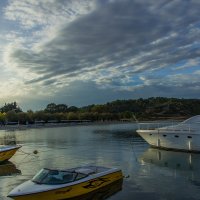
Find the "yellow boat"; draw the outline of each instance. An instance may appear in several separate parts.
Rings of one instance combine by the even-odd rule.
[[[16,152],[20,147],[21,149],[21,146],[15,145],[10,146],[12,145],[8,146],[0,146],[0,163],[4,162],[10,159]]]
[[[87,194],[94,191],[109,185],[123,178],[122,171],[116,168],[110,168],[98,166],[86,166],[82,167],[73,168],[68,170],[59,170],[43,168],[39,173],[34,176],[32,180],[28,180],[15,188],[8,194],[8,198],[9,197],[16,200],[35,200],[42,199],[55,200],[70,199]]]
[[[103,200],[108,199],[108,198],[122,190],[123,180],[123,178],[121,178],[121,179],[111,183],[112,184],[107,185],[87,194],[83,195],[73,198],[67,199],[70,200]]]

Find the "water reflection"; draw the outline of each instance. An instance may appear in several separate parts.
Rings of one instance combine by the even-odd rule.
[[[16,143],[16,136],[14,132],[3,132],[5,133],[1,132],[0,140],[0,144],[3,145],[15,145]]]
[[[136,124],[107,124],[108,125],[73,126],[47,129],[29,129],[22,131],[7,132],[1,131],[0,139],[6,134],[5,142],[10,140],[15,139],[18,144],[22,145],[21,151],[19,151],[13,156],[11,160],[21,171],[21,175],[5,176],[0,177],[0,199],[4,200],[8,200],[7,195],[13,188],[27,180],[31,179],[41,168],[45,167],[62,169],[66,169],[88,164],[93,165],[99,165],[111,167],[117,167],[121,169],[125,175],[130,175],[130,177],[123,180],[123,189],[119,192],[115,193],[107,199],[112,200],[130,200],[134,199],[149,200],[200,200],[199,186],[200,166],[200,154],[192,154],[186,153],[165,151],[156,149],[148,149],[149,145],[140,137],[135,132]],[[94,194],[89,194],[94,196],[85,197],[81,199],[105,199],[107,195],[102,192]],[[38,155],[33,154],[33,150],[38,150]],[[108,192],[113,190],[109,188]]]
[[[184,175],[184,177],[188,179],[193,183],[196,185],[200,185],[200,154],[182,152],[178,152],[162,150],[153,148],[150,148],[140,156],[139,160],[142,164],[147,163],[152,164],[152,165],[168,169],[168,170],[173,172],[175,178],[178,174]]]
[[[17,168],[12,162],[8,161],[6,162],[5,163],[0,165],[0,176],[8,176],[12,175],[19,174],[22,172],[18,169]]]
[[[133,134],[136,137],[140,137],[135,131],[131,130],[126,131],[124,130],[95,130],[94,133],[97,134],[106,136],[107,135],[108,137],[112,136],[110,137],[121,139],[126,139],[133,138]]]

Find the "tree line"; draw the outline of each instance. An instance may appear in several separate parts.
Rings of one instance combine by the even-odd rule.
[[[102,121],[125,120],[133,120],[133,118],[137,118],[139,120],[145,120],[175,118],[186,118],[191,116],[200,114],[200,99],[182,99],[174,98],[156,97],[152,97],[147,99],[139,98],[141,99],[118,100],[106,103],[107,104],[90,105],[83,107],[69,106],[65,104],[59,104],[51,103],[47,105],[45,109],[37,111],[27,110],[29,111],[24,112],[16,102],[7,103],[0,108],[0,121],[3,125],[9,122],[17,122],[21,124],[34,123],[38,121],[49,122],[61,122],[65,120],[79,120]]]

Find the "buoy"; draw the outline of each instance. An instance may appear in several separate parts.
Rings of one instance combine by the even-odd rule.
[[[130,178],[130,175],[126,175],[128,176],[124,176],[124,178]]]
[[[33,153],[36,154],[39,152],[36,150],[34,150]]]

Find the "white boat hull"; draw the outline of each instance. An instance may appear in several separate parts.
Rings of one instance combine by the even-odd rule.
[[[137,130],[137,133],[152,146],[155,147],[167,149],[177,150],[186,151],[196,152],[200,152],[200,134],[193,133],[188,131],[179,131],[167,130],[169,131],[164,130],[160,130],[154,129],[156,130]]]

